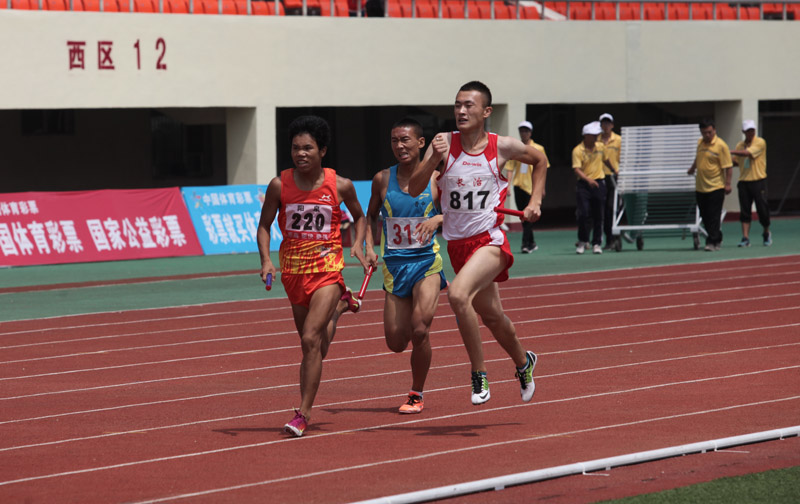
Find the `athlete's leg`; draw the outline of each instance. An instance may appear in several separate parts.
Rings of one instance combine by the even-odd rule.
[[[456,276],[448,288],[448,296],[451,307],[457,317],[459,330],[470,360],[473,371],[486,372],[481,343],[478,318],[473,305],[473,300],[478,293],[492,285],[495,277],[505,269],[507,260],[498,246],[484,246],[475,251]]]
[[[416,283],[413,289],[413,310],[411,318],[412,333],[411,338],[413,347],[411,357],[412,379],[412,390],[422,393],[430,366],[432,357],[429,335],[430,329],[438,304],[440,292],[441,278],[439,274],[435,274],[426,277]]]
[[[340,299],[332,316],[326,327],[326,335],[323,339],[321,348],[323,360],[327,355],[330,344],[331,344],[335,335],[339,317],[348,309],[348,303],[345,301]]]
[[[299,411],[308,419],[320,382],[322,367],[322,342],[327,336],[327,326],[335,311],[342,291],[339,284],[332,284],[319,288],[312,296],[308,308],[298,305],[292,305],[296,325],[299,329],[303,358],[300,369],[301,404]]]
[[[504,313],[501,302],[497,283],[493,283],[478,292],[473,300],[473,307],[480,316],[483,323],[491,332],[494,337],[512,359],[517,367],[523,367],[527,362],[526,352],[517,337],[514,325]]]

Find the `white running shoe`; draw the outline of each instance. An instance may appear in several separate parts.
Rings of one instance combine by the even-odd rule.
[[[534,370],[537,362],[537,357],[531,350],[526,352],[528,362],[526,370],[521,370],[518,368],[515,375],[520,381],[520,392],[523,402],[529,402],[532,398],[535,391],[535,385],[533,377]]]
[[[490,393],[488,381],[486,374],[484,373],[473,371],[471,375],[472,383],[472,393],[471,400],[473,405],[478,405],[487,402],[490,398]]]

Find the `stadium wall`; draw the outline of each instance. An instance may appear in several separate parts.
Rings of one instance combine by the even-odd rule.
[[[0,109],[223,108],[227,142],[228,184],[267,183],[276,173],[276,110],[281,107],[338,106],[449,106],[460,83],[477,78],[491,86],[496,102],[491,128],[499,133],[514,134],[527,104],[564,103],[714,102],[719,135],[733,146],[740,138],[741,119],[758,117],[758,101],[800,99],[800,66],[787,63],[786,55],[800,46],[800,23],[738,21],[557,22],[372,18],[347,18],[43,12],[1,10],[0,15],[0,45],[3,49],[0,77]],[[83,62],[75,57],[83,50]]]

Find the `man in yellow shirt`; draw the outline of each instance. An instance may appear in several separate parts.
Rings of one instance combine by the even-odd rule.
[[[737,185],[740,207],[740,218],[743,235],[739,247],[750,247],[749,233],[752,217],[752,205],[754,201],[759,220],[763,228],[763,244],[769,247],[772,243],[770,228],[770,215],[767,201],[766,172],[766,143],[763,138],[756,136],[756,126],[754,120],[744,120],[743,125],[744,140],[739,142],[731,153],[734,157],[733,163],[740,167],[739,181]]]
[[[530,200],[532,189],[532,184],[529,171],[531,166],[515,160],[508,160],[504,169],[513,186],[515,202],[518,209],[524,209],[528,204]],[[522,223],[523,234],[522,239],[522,253],[530,253],[539,249],[534,239],[533,226],[534,223],[523,220]],[[530,145],[545,154],[545,148],[532,140],[532,123],[528,121],[522,121],[518,126],[520,138],[523,144]],[[549,160],[546,168],[550,167]]]
[[[732,160],[728,145],[721,139],[716,136],[715,124],[713,120],[705,120],[699,124],[702,137],[698,142],[695,160],[687,173],[692,176],[696,173],[696,199],[702,221],[707,234],[705,251],[719,251],[722,243],[721,216],[725,195],[731,193]]]
[[[584,125],[582,130],[583,140],[572,150],[572,166],[578,180],[576,188],[578,232],[577,254],[583,254],[589,245],[590,223],[593,222],[592,243],[592,253],[597,254],[602,254],[601,246],[606,192],[604,166],[607,166],[613,170],[609,162],[607,152],[602,143],[596,141],[602,131],[599,120]]]
[[[614,194],[619,167],[621,144],[621,136],[617,134],[613,131],[614,125],[614,120],[612,115],[608,113],[604,113],[599,117],[602,133],[598,138],[598,142],[602,143],[608,154],[610,166],[604,166],[604,171],[606,178],[606,199],[604,221],[604,232],[606,239],[605,250],[613,249],[619,237],[612,234],[613,219],[615,215],[614,200]]]

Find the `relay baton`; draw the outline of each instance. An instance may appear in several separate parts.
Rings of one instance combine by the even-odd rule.
[[[269,291],[271,290],[272,286],[273,277],[272,273],[268,273],[266,277],[265,286],[266,290]]]
[[[374,271],[373,265],[370,265],[364,279],[361,287],[358,294],[358,299],[363,299],[368,285],[372,275]]]
[[[520,218],[524,217],[524,212],[519,210],[510,209],[502,207],[495,207],[495,211],[499,213],[515,216],[520,217]]]

